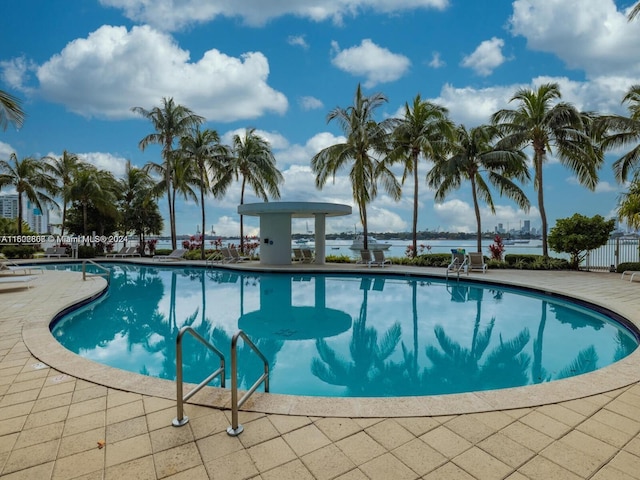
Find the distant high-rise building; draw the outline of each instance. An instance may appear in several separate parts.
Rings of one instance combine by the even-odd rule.
[[[531,230],[530,224],[530,220],[525,220],[524,223],[522,231],[522,233],[527,234],[529,234]]]
[[[30,230],[36,233],[48,233],[49,214],[47,210],[42,211],[33,203],[23,198],[23,219],[29,226]],[[18,194],[6,194],[0,196],[0,216],[5,218],[16,219],[18,216]]]

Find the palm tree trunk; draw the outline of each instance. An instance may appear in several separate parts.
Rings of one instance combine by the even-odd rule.
[[[204,187],[202,183],[202,176],[201,179],[200,194],[201,200],[202,227],[201,234],[202,234],[201,241],[201,259],[205,259],[205,240],[204,242],[205,234],[205,215],[204,192]]]
[[[244,238],[243,219],[243,215],[240,215],[240,250],[241,254],[244,254]],[[243,176],[243,179],[241,189],[241,194],[240,205],[243,205],[244,203],[245,181],[246,182],[245,178]]]
[[[414,160],[414,170],[413,174],[414,178],[414,195],[413,214],[412,237],[412,256],[414,259],[417,255],[417,233],[418,211],[418,189],[419,185],[418,176],[418,158],[419,152],[413,152]]]
[[[538,205],[540,212],[541,219],[543,258],[548,258],[547,229],[547,222],[546,211],[544,205],[543,180],[542,171],[542,160],[537,154],[534,161],[535,163],[535,182],[537,187]]]
[[[66,200],[63,204],[63,206],[61,230],[60,236],[63,237],[64,235],[64,230],[66,218],[67,202],[66,204]]]
[[[477,251],[482,253],[482,243],[481,222],[481,218],[477,195],[475,177],[472,175],[470,179],[472,188],[472,193],[477,226]]]
[[[359,205],[361,221],[363,226],[363,249],[366,250],[368,249],[368,229],[367,220],[366,207],[363,201]]]
[[[83,209],[83,233],[86,237],[88,235],[87,226],[87,206],[86,202],[84,202],[82,203]]]

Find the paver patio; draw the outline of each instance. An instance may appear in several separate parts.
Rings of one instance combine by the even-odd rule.
[[[360,401],[337,402],[318,398],[307,405],[283,397],[263,394],[249,401],[246,407],[257,411],[240,411],[240,420],[246,430],[236,438],[225,434],[231,421],[227,393],[211,389],[196,396],[185,408],[191,422],[180,428],[170,426],[176,414],[174,384],[93,364],[61,348],[46,327],[57,312],[104,289],[104,280],[96,277],[83,282],[80,273],[47,271],[36,279],[29,290],[0,291],[0,476],[4,479],[225,479],[299,480],[312,479],[373,480],[432,479],[640,479],[640,353],[635,352],[620,363],[593,373],[536,387],[443,399]],[[616,273],[491,271],[485,275],[473,273],[470,277],[536,287],[549,292],[564,293],[604,305],[640,325],[640,284],[621,280]],[[403,268],[407,271],[441,274],[441,270]],[[399,271],[401,267],[390,267],[385,272]],[[259,268],[243,264],[233,268]]]

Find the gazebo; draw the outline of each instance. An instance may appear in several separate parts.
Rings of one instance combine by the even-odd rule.
[[[326,217],[350,215],[353,211],[350,205],[316,202],[266,202],[240,205],[237,210],[239,215],[258,216],[260,224],[260,263],[266,265],[284,265],[291,264],[292,249],[291,238],[292,231],[291,218],[314,218],[315,222],[314,236],[315,244],[315,264],[325,264],[325,245]]]

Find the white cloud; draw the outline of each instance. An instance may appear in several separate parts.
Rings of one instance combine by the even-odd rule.
[[[78,153],[77,155],[79,159],[92,165],[99,169],[111,172],[116,178],[120,178],[124,177],[126,170],[127,159],[109,153],[95,152],[91,152],[87,153]]]
[[[17,154],[16,150],[10,145],[6,143],[0,141],[0,159],[7,161],[12,153],[16,153]]]
[[[450,0],[267,0],[99,0],[102,5],[121,9],[127,17],[135,21],[151,24],[157,28],[171,31],[180,29],[193,24],[209,22],[219,16],[242,18],[245,23],[256,26],[263,25],[271,19],[286,15],[291,15],[310,19],[317,22],[329,19],[340,25],[344,16],[356,16],[361,10],[370,10],[383,13],[392,13],[420,9],[431,9],[444,10],[448,5]]]
[[[512,34],[526,37],[528,48],[554,54],[564,61],[569,68],[582,69],[590,76],[611,75],[630,77],[640,73],[640,63],[637,59],[637,46],[640,41],[640,29],[637,22],[628,22],[625,13],[618,10],[613,0],[516,0],[513,4],[513,14],[509,21]]]
[[[459,232],[476,232],[477,227],[473,205],[460,199],[452,198],[453,199],[434,204],[434,213],[440,224],[440,229],[444,231]],[[528,213],[509,205],[495,205],[496,212],[495,216],[486,206],[481,206],[481,227],[483,232],[490,231],[494,231],[494,227],[499,223],[502,223],[505,229],[519,228],[520,222],[529,218],[534,224],[539,219],[539,212],[536,207],[532,207]]]
[[[29,91],[29,89],[26,85],[26,81],[30,73],[34,71],[38,67],[35,63],[22,56],[9,60],[0,62],[0,68],[2,72],[1,79],[7,84],[13,88],[23,91]]]
[[[139,106],[149,109],[158,104],[169,92],[176,102],[197,109],[197,113],[213,121],[232,121],[259,117],[266,112],[284,113],[288,105],[286,97],[268,85],[269,66],[266,57],[261,52],[249,52],[236,59],[214,49],[207,51],[197,63],[190,61],[189,52],[180,48],[171,37],[147,26],[135,27],[128,31],[123,27],[102,26],[87,37],[74,40],[37,69],[37,76],[40,83],[40,94],[48,100],[65,105],[67,109],[87,117],[123,118],[132,116],[130,107]]]
[[[442,60],[439,52],[433,52],[431,61],[427,64],[431,67],[436,69],[444,67],[447,64]]]
[[[306,50],[310,47],[309,46],[307,42],[304,35],[300,35],[296,36],[292,35],[288,37],[287,42],[290,45],[294,46],[298,46]]]
[[[312,96],[302,96],[299,100],[300,107],[304,110],[309,110],[320,109],[324,107],[322,101]]]
[[[504,40],[494,37],[489,40],[482,41],[473,53],[465,57],[461,63],[462,66],[473,69],[478,75],[485,76],[490,75],[494,69],[501,65],[507,60],[502,53],[502,49],[504,46]]]
[[[273,152],[274,150],[285,149],[289,147],[289,142],[283,135],[277,132],[269,132],[255,128],[254,134],[266,140],[269,144]],[[221,137],[221,143],[232,146],[233,144],[233,136],[238,135],[242,138],[246,134],[246,129],[242,128],[226,132]]]
[[[332,49],[333,53],[332,64],[338,68],[355,76],[364,76],[366,80],[363,86],[370,88],[380,83],[385,83],[397,80],[403,76],[410,66],[411,62],[406,56],[394,53],[373,43],[370,39],[363,39],[360,45],[341,50],[337,42],[332,42]]]

